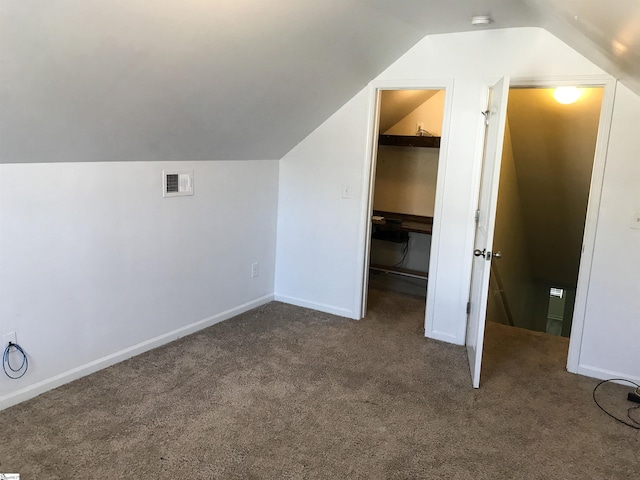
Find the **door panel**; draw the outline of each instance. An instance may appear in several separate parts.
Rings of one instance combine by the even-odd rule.
[[[466,343],[473,385],[474,389],[479,387],[487,302],[492,246],[500,169],[504,136],[509,85],[509,77],[504,77],[490,89],[488,106],[486,114],[488,122],[485,132],[484,150],[474,247],[474,252],[467,324]]]

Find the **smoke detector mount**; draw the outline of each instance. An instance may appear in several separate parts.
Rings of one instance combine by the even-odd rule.
[[[471,25],[476,26],[482,26],[489,25],[493,21],[490,15],[476,15],[471,17]]]

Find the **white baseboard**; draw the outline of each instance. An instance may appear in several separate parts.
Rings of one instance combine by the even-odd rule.
[[[0,398],[0,410],[4,409],[34,397],[65,384],[120,362],[198,331],[273,301],[274,297],[270,294],[256,299],[220,313],[142,342],[127,348],[49,378]]]
[[[457,337],[448,333],[437,331],[433,331],[429,332],[425,332],[425,337],[441,341],[448,343],[459,345],[464,345],[464,342],[461,343]]]
[[[358,319],[359,317],[351,310],[326,304],[306,300],[290,296],[274,294],[274,300],[277,301],[318,311],[352,319]]]
[[[602,380],[615,379],[624,379],[632,381],[636,383],[640,383],[640,376],[624,373],[612,371],[590,366],[581,364],[577,366],[578,368],[576,373],[582,375]]]

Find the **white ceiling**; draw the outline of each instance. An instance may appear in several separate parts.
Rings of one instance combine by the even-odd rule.
[[[427,34],[472,30],[469,20],[472,15],[490,13],[495,22],[487,28],[542,26],[640,93],[640,3],[636,0],[371,0],[215,0],[22,0],[0,2],[0,162],[21,162],[137,160],[278,159],[410,47]]]

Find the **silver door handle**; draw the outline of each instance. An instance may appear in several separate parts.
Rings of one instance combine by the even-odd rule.
[[[485,258],[486,253],[486,249],[481,250],[477,249],[475,250],[474,251],[474,256],[478,257],[482,256],[481,257]]]
[[[498,259],[502,258],[502,253],[499,251],[495,252],[493,252],[492,255],[493,258]]]

